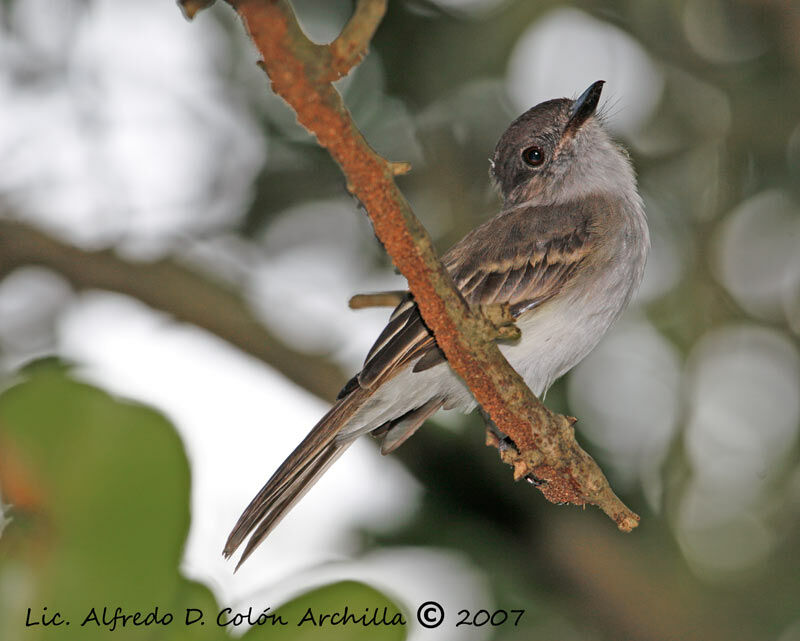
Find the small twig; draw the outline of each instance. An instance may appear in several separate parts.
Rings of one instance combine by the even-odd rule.
[[[390,161],[389,164],[391,171],[394,176],[399,176],[407,174],[412,170],[412,166],[409,162],[401,161]]]
[[[358,294],[351,297],[348,302],[350,309],[360,309],[378,307],[395,307],[400,304],[407,292],[403,290],[394,290],[372,293]]]
[[[508,303],[481,305],[476,311],[486,322],[485,340],[516,340],[520,338],[521,333],[515,322]],[[404,297],[409,293],[405,290],[393,290],[387,291],[353,295],[348,302],[350,309],[359,309],[379,307],[395,307],[401,303]]]
[[[182,10],[184,15],[188,20],[192,20],[198,12],[207,8],[214,4],[215,0],[178,0],[178,4]]]
[[[372,38],[386,11],[386,0],[358,0],[353,14],[339,35],[328,47],[331,58],[330,68],[334,73],[328,80],[336,80],[344,76],[363,59],[367,52],[368,45]]]

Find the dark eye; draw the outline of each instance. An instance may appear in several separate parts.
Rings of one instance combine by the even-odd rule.
[[[534,146],[523,149],[522,158],[525,163],[533,167],[541,165],[544,161],[544,153],[541,148]]]

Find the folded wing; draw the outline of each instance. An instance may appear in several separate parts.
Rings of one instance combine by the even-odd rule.
[[[605,204],[600,198],[594,201],[545,207],[520,207],[505,211],[477,228],[445,254],[442,261],[469,305],[509,303],[514,318],[546,302],[570,284],[578,267],[590,254],[596,235],[593,231]],[[414,371],[422,371],[445,361],[430,331],[425,324],[412,297],[409,293],[394,311],[387,325],[373,346],[357,379],[361,388],[370,388],[386,380],[409,363],[415,361]]]

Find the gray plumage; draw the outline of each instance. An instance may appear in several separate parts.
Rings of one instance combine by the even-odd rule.
[[[470,305],[508,302],[522,335],[517,342],[499,345],[502,352],[536,395],[541,396],[550,385],[589,353],[625,307],[642,279],[650,239],[635,177],[626,152],[609,138],[595,112],[603,81],[594,84],[578,100],[558,99],[539,104],[515,120],[502,136],[491,159],[491,175],[503,198],[503,208],[495,217],[476,228],[446,253],[442,261]],[[243,562],[328,467],[360,435],[369,431],[383,439],[383,453],[391,452],[416,431],[426,419],[442,407],[471,411],[477,405],[465,384],[451,371],[410,295],[398,306],[367,356],[361,372],[346,384],[335,404],[280,467],[246,509],[226,543],[224,554],[229,557],[252,532],[239,564]]]

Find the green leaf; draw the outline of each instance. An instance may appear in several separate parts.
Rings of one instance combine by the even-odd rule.
[[[189,466],[180,440],[170,423],[160,414],[141,405],[116,399],[96,388],[71,378],[68,368],[56,360],[46,360],[24,369],[19,383],[0,394],[0,486],[10,519],[0,537],[0,639],[7,641],[120,639],[177,640],[230,639],[230,627],[217,626],[218,605],[209,589],[180,575],[179,564],[189,525]],[[347,582],[321,588],[292,601],[279,611],[292,625],[255,627],[245,635],[249,639],[291,641],[302,639],[405,639],[405,626],[296,626],[307,607],[320,614],[347,607],[359,617],[367,609],[387,610],[388,621],[398,610],[384,595],[363,584]],[[117,607],[127,616],[139,612],[159,621],[143,627],[112,621]],[[187,608],[204,613],[202,622],[186,625]],[[42,620],[53,621],[57,612],[62,625],[42,625]]]
[[[35,619],[58,612],[71,623],[58,628],[60,638],[106,638],[108,629],[91,624],[79,625],[93,609],[100,614],[106,605],[112,612],[118,605],[127,611],[151,612],[156,605],[168,609],[186,583],[177,572],[188,524],[189,467],[178,435],[162,415],[140,405],[116,400],[100,390],[70,379],[63,366],[50,362],[26,370],[27,380],[0,395],[0,484],[9,503],[13,520],[0,540],[0,580],[15,580],[27,589],[24,601],[0,604],[0,621],[23,623],[29,606]],[[25,639],[52,638],[52,629],[40,625],[27,628]]]

